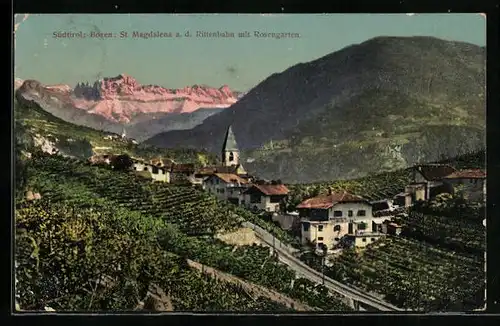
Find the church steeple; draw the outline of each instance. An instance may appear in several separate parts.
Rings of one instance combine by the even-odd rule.
[[[229,126],[226,134],[222,149],[222,162],[223,166],[228,166],[239,165],[239,151],[233,131],[231,126]]]

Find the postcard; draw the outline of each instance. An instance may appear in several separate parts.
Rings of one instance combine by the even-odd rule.
[[[360,312],[461,312],[485,310],[486,94],[486,17],[482,14],[202,14],[16,14],[14,25],[15,45],[13,111],[15,131],[15,313],[99,312],[114,313],[291,313],[322,312],[345,314]]]

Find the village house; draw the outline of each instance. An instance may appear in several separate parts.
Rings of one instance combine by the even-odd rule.
[[[461,186],[468,199],[475,201],[485,201],[486,197],[486,172],[482,170],[478,169],[470,169],[466,170],[462,170],[456,171],[450,174],[443,178],[444,183],[448,186],[448,191],[452,194],[457,186]]]
[[[457,171],[454,167],[446,164],[425,164],[415,166],[412,171],[412,182],[405,189],[404,195],[409,198],[404,200],[406,204],[411,204],[417,201],[425,201],[430,199],[441,193],[446,192],[447,188],[443,181],[443,178]]]
[[[164,167],[156,165],[140,160],[132,158],[132,162],[133,160],[132,168],[135,172],[141,175],[149,177],[154,181],[164,182],[169,183],[170,181],[170,171]]]
[[[171,180],[172,183],[190,183],[194,185],[197,184],[201,184],[201,180],[197,180],[195,176],[195,168],[194,164],[174,164],[170,166]]]
[[[353,195],[345,192],[331,192],[327,195],[310,198],[304,201],[297,206],[301,220],[302,228],[301,233],[302,243],[311,243],[317,246],[324,245],[329,249],[331,249],[340,242],[343,237],[349,235],[355,238],[359,236],[363,243],[367,241],[371,242],[376,240],[383,235],[379,232],[381,224],[386,218],[374,218],[372,212],[372,206],[369,201],[359,196]],[[366,237],[369,233],[371,237]]]
[[[289,192],[288,188],[284,185],[280,184],[254,184],[244,192],[243,195],[242,205],[244,205],[251,209],[256,210],[261,210],[269,212],[279,212],[283,210],[283,204]]]
[[[210,176],[205,180],[203,182],[204,189],[206,189],[209,193],[213,193],[218,198],[222,200],[227,200],[234,204],[239,205],[243,202],[243,193],[249,185],[248,181],[242,178],[235,174],[216,173]]]
[[[485,171],[479,169],[457,170],[452,166],[444,164],[428,164],[416,166],[413,170],[413,178],[412,183],[408,185],[403,193],[396,195],[395,199],[395,203],[410,206],[417,201],[426,201],[433,198],[437,195],[443,193],[453,193],[456,186],[462,186],[467,197],[471,200],[485,200],[486,194],[486,175]]]

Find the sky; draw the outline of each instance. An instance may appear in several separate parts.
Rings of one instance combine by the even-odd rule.
[[[313,60],[351,45],[379,36],[431,36],[449,40],[469,42],[481,46],[486,45],[486,20],[483,15],[474,13],[460,14],[443,14],[271,14],[212,14],[208,15],[134,14],[48,14],[15,15],[15,78],[34,79],[46,84],[67,84],[73,86],[82,81],[93,82],[99,78],[116,76],[122,73],[132,76],[141,84],[155,84],[170,88],[180,88],[190,85],[201,84],[217,87],[227,85],[234,90],[247,91],[272,74],[281,72],[296,64]],[[245,31],[253,32],[298,33],[299,38],[239,38],[237,33]],[[158,31],[184,34],[190,30],[191,37],[168,37],[144,39],[131,37],[134,31],[141,32]],[[194,36],[196,31],[236,33],[234,38],[203,38]],[[86,38],[54,38],[56,32],[86,33]],[[89,37],[92,31],[111,33],[116,37],[102,39]],[[120,37],[120,32],[126,32],[128,37]]]

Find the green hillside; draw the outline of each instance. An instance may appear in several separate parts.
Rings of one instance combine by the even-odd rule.
[[[208,118],[191,130],[172,131],[156,135],[145,142],[161,147],[202,148],[217,152],[228,124],[232,127],[248,172],[269,179],[279,179],[287,183],[306,183],[359,177],[408,167],[417,164],[453,157],[485,148],[485,89],[486,55],[485,48],[462,42],[449,41],[430,37],[415,36],[411,37],[377,37],[358,44],[351,45],[312,61],[298,64],[270,76],[257,85],[229,109]]]
[[[56,117],[34,104],[29,106],[19,104],[16,99],[14,101],[14,114],[16,125],[16,139],[24,138],[26,144],[33,146],[35,138],[39,139],[39,143],[46,142],[59,149],[61,153],[83,159],[85,159],[95,154],[120,154],[125,153],[129,155],[146,159],[157,157],[169,158],[179,163],[193,163],[198,164],[214,162],[216,156],[199,150],[181,149],[160,149],[150,146],[133,144],[130,140],[125,141],[120,139],[112,140],[105,139],[105,135],[113,135],[113,134],[70,123]]]
[[[17,245],[18,253],[15,258],[20,266],[17,272],[20,296],[19,305],[27,308],[46,304],[57,310],[133,309],[150,283],[156,284],[171,296],[175,310],[267,310],[285,309],[278,304],[259,299],[253,299],[226,283],[208,280],[186,266],[186,259],[190,259],[278,292],[300,302],[322,310],[344,311],[349,309],[340,299],[327,294],[326,288],[301,278],[295,280],[295,274],[271,256],[269,248],[253,245],[234,246],[218,240],[216,235],[238,229],[243,220],[249,220],[267,229],[284,241],[290,242],[291,238],[272,224],[259,220],[257,216],[189,187],[152,183],[136,177],[131,173],[114,171],[106,168],[92,166],[79,160],[36,152],[25,164],[26,187],[42,195],[42,199],[31,203],[19,198],[16,204]],[[105,275],[114,279],[115,287],[99,289],[92,300],[93,289],[85,282],[98,275]]]

